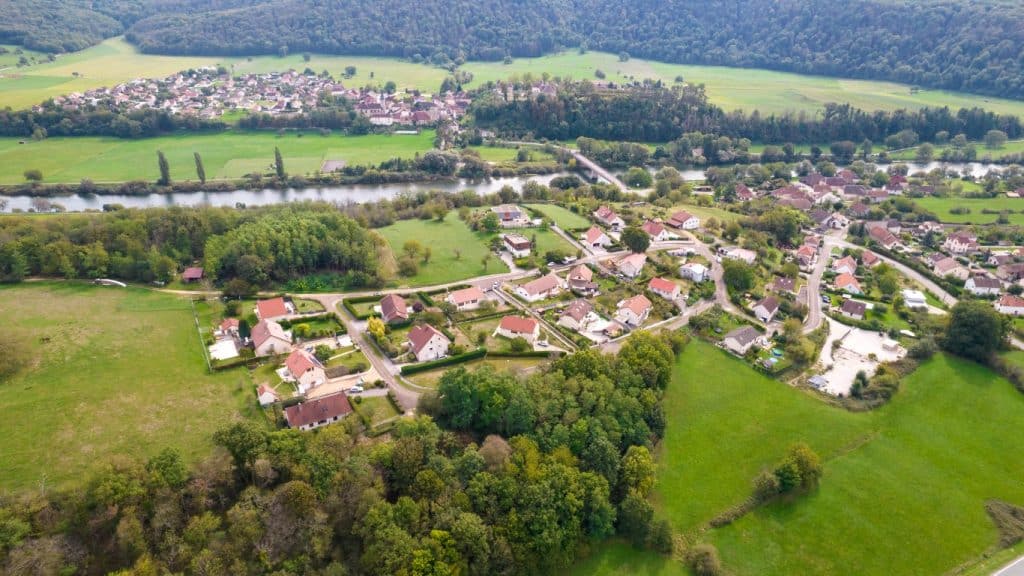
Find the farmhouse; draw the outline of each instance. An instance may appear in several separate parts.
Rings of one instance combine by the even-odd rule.
[[[530,219],[526,212],[519,206],[507,204],[496,206],[491,209],[498,217],[502,227],[507,228],[519,228],[529,226],[531,223]]]
[[[472,286],[467,288],[454,291],[446,296],[445,301],[453,305],[457,311],[465,311],[477,309],[486,298],[484,293],[477,286]]]
[[[640,294],[618,302],[616,317],[619,321],[632,326],[637,327],[643,324],[648,318],[653,304],[646,296]]]
[[[837,276],[834,282],[835,289],[841,291],[857,295],[862,294],[862,290],[860,285],[856,278],[849,274],[844,273]]]
[[[255,310],[257,317],[261,320],[274,320],[285,317],[294,313],[294,306],[289,302],[285,301],[283,297],[277,297],[272,299],[260,300],[257,301]]]
[[[593,217],[600,223],[609,228],[615,231],[621,230],[625,225],[624,220],[615,213],[612,209],[607,206],[601,206],[593,213]]]
[[[503,236],[503,242],[505,247],[515,258],[522,258],[530,255],[532,245],[529,239],[519,234],[507,234]]]
[[[557,322],[558,325],[565,327],[578,332],[585,330],[586,326],[599,319],[593,310],[593,305],[585,299],[578,299],[573,302],[565,309]]]
[[[769,323],[777,312],[779,308],[779,302],[777,298],[773,296],[768,296],[755,304],[752,310],[755,316],[763,323]]]
[[[852,256],[847,256],[832,263],[832,271],[838,274],[855,274],[857,270],[857,263]]]
[[[840,308],[840,313],[845,316],[857,320],[863,320],[867,307],[866,303],[857,301],[850,299],[845,300]]]
[[[693,230],[700,227],[700,219],[697,217],[685,211],[680,211],[671,215],[671,216],[667,222],[669,225],[682,230]]]
[[[553,273],[551,273],[542,277],[516,287],[515,291],[518,296],[529,302],[534,302],[555,296],[562,290],[563,286],[561,279]]]
[[[596,226],[592,226],[583,236],[583,240],[589,247],[606,247],[612,244],[611,238],[600,228]]]
[[[388,294],[380,302],[381,313],[383,321],[389,324],[405,322],[409,319],[409,313],[406,301],[401,296],[394,294]]]
[[[642,230],[650,236],[652,242],[663,242],[677,237],[676,235],[667,230],[665,226],[659,222],[648,220],[641,226]]]
[[[539,322],[535,319],[531,318],[516,316],[505,316],[501,321],[495,332],[495,336],[502,336],[510,339],[523,338],[532,344],[539,338],[540,328]]]
[[[343,418],[353,411],[345,393],[338,393],[291,406],[284,409],[284,416],[289,428],[304,430],[310,430],[336,422]]]
[[[260,406],[266,406],[277,402],[281,400],[280,395],[272,388],[262,383],[257,389],[257,398]]]
[[[733,330],[725,335],[722,344],[725,348],[737,355],[741,356],[747,353],[757,342],[760,337],[760,333],[753,327],[748,325]]]
[[[642,253],[634,253],[620,259],[616,264],[617,269],[625,276],[630,278],[634,278],[640,275],[646,262],[647,258],[646,254]]]
[[[974,276],[967,279],[964,286],[965,290],[976,296],[993,296],[998,295],[1001,291],[1002,286],[999,280],[985,276]]]
[[[937,260],[933,265],[933,273],[940,277],[950,277],[962,280],[967,279],[970,274],[968,269],[960,264],[957,260],[951,257],[947,257]]]
[[[1019,296],[1008,294],[1003,294],[995,303],[995,308],[999,313],[1016,316],[1024,315],[1024,299]]]
[[[953,254],[965,254],[977,251],[978,247],[977,237],[970,232],[953,232],[946,238],[942,245],[944,249]]]
[[[182,272],[181,277],[182,282],[189,283],[197,282],[203,278],[204,270],[202,267],[188,267]]]
[[[648,289],[655,294],[670,301],[675,301],[680,295],[680,289],[679,285],[669,280],[658,277],[650,280],[648,285]]]
[[[251,335],[255,356],[260,357],[281,354],[291,349],[291,336],[276,322],[269,320],[261,320],[252,328]]]
[[[680,275],[695,282],[702,282],[708,279],[708,268],[702,264],[695,262],[686,262],[680,268]]]
[[[427,324],[420,324],[412,328],[409,332],[407,336],[410,348],[417,360],[421,362],[439,359],[447,356],[450,340],[438,330],[432,326]]]
[[[326,378],[325,368],[316,357],[301,349],[296,349],[286,359],[285,366],[289,376],[295,382],[299,394],[305,394],[311,389],[325,382]]]

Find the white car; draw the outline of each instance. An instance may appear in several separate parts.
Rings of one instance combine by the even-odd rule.
[[[352,387],[347,390],[347,393],[352,394],[356,394],[364,392],[364,388],[360,385],[357,385]]]

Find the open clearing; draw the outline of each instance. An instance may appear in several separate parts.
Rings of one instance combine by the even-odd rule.
[[[0,185],[24,182],[24,170],[40,169],[47,183],[76,183],[85,178],[98,182],[151,181],[158,179],[157,151],[164,151],[170,165],[172,179],[176,181],[197,180],[193,152],[200,152],[209,179],[239,179],[252,172],[265,173],[273,171],[274,147],[280,147],[288,174],[311,174],[317,172],[325,160],[343,160],[347,165],[376,164],[394,157],[410,158],[433,148],[434,132],[428,130],[416,135],[321,136],[317,133],[289,133],[281,137],[273,132],[251,132],[233,131],[217,134],[187,134],[132,140],[104,137],[59,137],[19,144],[17,138],[0,138]]]
[[[993,198],[929,197],[913,200],[924,208],[935,213],[941,222],[954,223],[989,224],[997,222],[999,213],[982,213],[985,209],[998,211],[1011,210],[1017,213],[1007,213],[1007,218],[1011,224],[1024,225],[1024,199],[1008,197],[1001,195]],[[968,209],[970,213],[960,214],[955,214],[950,211],[955,208]]]
[[[242,415],[257,415],[254,395],[245,369],[208,375],[188,300],[135,288],[96,287],[78,283],[31,283],[0,287],[5,328],[24,340],[32,353],[33,365],[0,386],[0,410],[8,424],[0,436],[1,488],[14,491],[37,486],[44,480],[48,486],[67,486],[86,478],[113,455],[146,458],[166,447],[176,447],[190,463],[210,453],[212,433],[223,424]],[[210,325],[212,317],[202,320]]]
[[[579,214],[573,212],[561,206],[553,204],[526,204],[526,207],[534,209],[542,213],[548,218],[554,221],[555,225],[567,232],[581,228],[589,228],[592,224],[589,219]]]
[[[660,452],[655,502],[659,513],[670,520],[677,531],[718,545],[724,565],[732,575],[834,574],[891,575],[941,574],[976,560],[997,542],[998,533],[984,511],[984,501],[993,497],[1024,505],[1024,446],[1011,431],[1024,426],[1024,396],[984,367],[939,354],[904,381],[900,393],[886,406],[871,413],[855,414],[828,406],[812,396],[761,375],[708,344],[694,340],[680,359],[665,399],[665,413],[671,416]],[[782,458],[788,445],[804,440],[823,457],[825,472],[819,489],[811,494],[761,508],[727,528],[701,532],[711,518],[749,495],[753,476]],[[622,570],[601,570],[605,574],[633,574],[629,567],[644,566],[652,554],[607,548],[579,565],[577,574],[591,574],[595,566],[623,566]]]

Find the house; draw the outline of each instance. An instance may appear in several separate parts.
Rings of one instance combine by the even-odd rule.
[[[743,183],[737,183],[735,187],[735,193],[736,199],[740,201],[745,202],[749,201],[755,198],[755,194]]]
[[[252,328],[251,335],[255,356],[260,357],[278,354],[282,354],[291,349],[291,336],[278,323],[271,320],[261,320]]]
[[[671,216],[667,222],[669,225],[682,230],[693,230],[700,227],[700,219],[697,217],[685,211],[678,211],[671,215]]]
[[[502,227],[507,228],[517,228],[529,226],[531,222],[529,217],[521,207],[514,205],[505,204],[492,207],[492,211],[497,214]]]
[[[639,294],[630,298],[620,301],[617,306],[616,318],[623,323],[635,327],[641,326],[648,318],[653,305],[651,301],[643,294]]]
[[[592,296],[598,293],[599,287],[597,283],[593,282],[593,272],[586,264],[579,264],[572,269],[567,277],[569,289],[578,294]]]
[[[873,268],[882,262],[881,258],[877,255],[870,251],[866,250],[861,253],[861,264],[869,268]]]
[[[659,222],[648,220],[641,227],[642,230],[650,236],[652,242],[664,242],[676,237],[676,236],[667,230],[664,225]]]
[[[299,394],[305,394],[311,389],[326,382],[326,372],[324,367],[316,357],[302,349],[295,349],[288,357],[285,362],[285,366],[290,377],[296,384]]]
[[[515,292],[521,298],[529,302],[534,302],[555,296],[562,290],[563,284],[560,278],[553,273],[546,275],[522,285],[516,287]]]
[[[191,283],[196,282],[202,279],[204,274],[204,269],[201,267],[188,267],[182,272],[181,277],[182,282],[187,283]]]
[[[994,296],[999,294],[1003,288],[1001,282],[997,279],[984,276],[974,276],[967,279],[963,288],[975,296]]]
[[[593,216],[598,222],[615,231],[621,230],[625,225],[624,220],[615,213],[612,209],[607,206],[602,206],[593,212]]]
[[[409,310],[406,301],[400,296],[396,294],[388,294],[380,302],[381,315],[384,322],[388,324],[399,323],[404,322],[409,320]]]
[[[989,265],[999,267],[1008,264],[1013,263],[1014,259],[1012,255],[1007,253],[993,253],[987,258],[986,263]]]
[[[773,296],[768,296],[755,304],[752,310],[756,318],[766,324],[770,322],[779,309],[779,302],[777,298]]]
[[[421,362],[443,358],[447,355],[450,341],[447,337],[438,330],[432,326],[427,324],[420,324],[412,328],[408,333],[407,338],[411,349],[417,360]]]
[[[612,244],[611,238],[600,228],[596,226],[592,226],[583,236],[583,240],[585,244],[591,247],[606,247]]]
[[[849,218],[838,212],[834,212],[829,216],[825,222],[825,225],[834,229],[842,229],[849,225]]]
[[[1024,279],[1024,263],[1010,263],[998,267],[996,273],[997,276],[1007,282],[1015,282]]]
[[[817,260],[817,249],[813,246],[807,245],[805,244],[798,249],[796,253],[796,259],[799,266],[805,270],[813,267]]]
[[[640,275],[646,262],[647,256],[643,253],[633,253],[621,259],[615,264],[620,273],[629,278],[634,278]]]
[[[757,257],[757,253],[751,250],[735,247],[730,248],[725,248],[721,249],[722,256],[729,259],[739,260],[751,265],[754,263]]]
[[[871,227],[868,232],[869,238],[885,249],[890,250],[900,244],[899,239],[891,232],[883,226],[879,226],[875,227]]]
[[[856,278],[849,273],[839,274],[835,279],[834,284],[836,290],[843,291],[849,293],[858,295],[863,293],[860,285]]]
[[[472,286],[467,288],[454,291],[450,293],[446,296],[445,301],[453,305],[457,311],[467,311],[477,309],[486,298],[482,290],[476,286]]]
[[[999,313],[1016,316],[1024,315],[1024,298],[1010,294],[1004,294],[995,302],[995,308]]]
[[[919,290],[905,289],[901,291],[901,295],[906,306],[910,308],[923,308],[927,307],[927,302],[925,294]]]
[[[280,395],[272,388],[262,383],[257,389],[257,398],[260,406],[267,406],[275,403],[281,400]]]
[[[857,261],[851,256],[847,256],[833,262],[831,270],[838,274],[855,274],[857,270]]]
[[[869,205],[862,202],[856,202],[850,206],[848,210],[850,214],[856,218],[865,218],[870,214],[871,208]]]
[[[761,336],[759,332],[752,326],[747,325],[733,330],[725,335],[722,344],[725,348],[737,355],[745,355],[757,342]]]
[[[279,297],[270,299],[257,301],[255,310],[257,317],[261,320],[273,320],[285,317],[294,313],[294,308],[290,302],[286,302],[283,297]]]
[[[565,309],[557,322],[558,325],[565,327],[578,332],[585,330],[586,326],[598,319],[598,317],[594,312],[593,304],[583,299],[579,299],[574,301]]]
[[[337,422],[353,411],[345,393],[338,393],[290,406],[284,410],[284,417],[290,429],[309,430]]]
[[[779,293],[795,293],[795,288],[796,282],[794,278],[780,276],[776,276],[771,285],[772,290]]]
[[[969,232],[954,232],[945,239],[942,245],[944,249],[953,254],[965,254],[977,251],[978,247],[977,237]]]
[[[495,332],[495,336],[502,336],[510,339],[523,338],[532,344],[539,338],[540,330],[540,324],[536,319],[532,318],[516,316],[504,316],[501,321]]]
[[[503,236],[503,243],[506,249],[516,258],[522,258],[530,255],[532,244],[530,240],[523,236],[518,234],[507,234]]]
[[[240,324],[238,319],[234,318],[225,318],[215,331],[215,336],[222,338],[229,338],[238,336]]]
[[[864,319],[867,307],[866,303],[857,301],[850,299],[845,300],[840,308],[840,313],[845,316],[859,321]]]
[[[695,262],[688,262],[681,265],[679,272],[682,277],[699,283],[708,279],[709,275],[709,271],[707,267],[702,264]]]
[[[827,221],[831,215],[827,211],[819,209],[816,209],[811,211],[808,215],[813,222],[819,227],[827,227]]]
[[[648,285],[648,290],[670,301],[675,301],[680,295],[680,288],[678,284],[666,279],[658,277],[651,279]]]
[[[940,277],[950,277],[962,280],[967,279],[970,274],[969,270],[952,257],[945,257],[936,261],[933,265],[933,273]]]

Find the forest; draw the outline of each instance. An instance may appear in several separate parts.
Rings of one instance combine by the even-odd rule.
[[[213,434],[218,450],[189,470],[173,448],[145,461],[114,457],[78,490],[0,494],[0,566],[6,573],[156,575],[162,573],[316,575],[507,575],[553,573],[567,568],[586,547],[618,534],[639,545],[667,553],[673,545],[668,521],[656,519],[647,498],[654,485],[655,465],[651,450],[665,428],[660,401],[682,339],[663,339],[642,331],[626,341],[616,357],[589,350],[560,360],[549,369],[521,381],[486,368],[469,374],[463,367],[445,374],[438,395],[421,399],[421,417],[400,420],[389,438],[362,443],[353,421],[326,427],[313,434],[286,429],[273,431],[247,420],[227,425]]]
[[[318,0],[287,0],[271,3],[260,0],[105,0],[97,3],[80,0],[10,0],[0,5],[0,40],[54,53],[75,50],[122,32],[145,52],[167,54],[242,55],[295,53],[305,51],[341,54],[397,56],[451,66],[468,59],[489,61],[543,55],[563,48],[600,50],[668,62],[749,67],[841,77],[896,81],[913,85],[1017,98],[1024,97],[1024,8],[1018,3],[989,0],[933,0],[926,2],[871,0],[836,2],[832,0],[638,0],[626,6],[616,0],[517,0],[400,2],[396,0],[347,0],[329,3]]]

